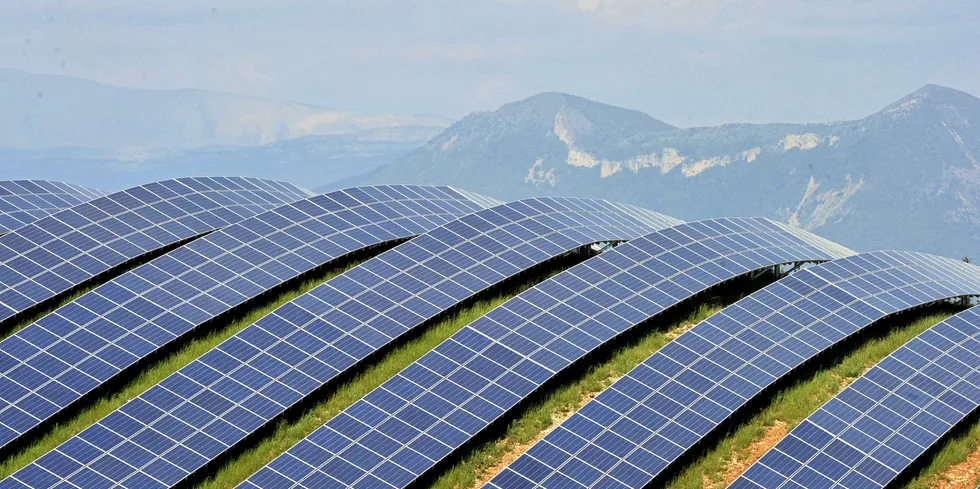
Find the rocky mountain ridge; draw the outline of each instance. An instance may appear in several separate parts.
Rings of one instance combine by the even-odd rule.
[[[415,152],[363,179],[371,183],[447,183],[504,199],[541,195],[574,195],[602,197],[640,205],[685,219],[740,215],[764,215],[792,223],[858,249],[911,249],[953,255],[980,253],[980,99],[953,89],[930,84],[860,120],[813,124],[729,124],[723,126],[679,129],[644,114],[563,94],[547,93],[502,106],[497,111],[476,113],[458,121]]]

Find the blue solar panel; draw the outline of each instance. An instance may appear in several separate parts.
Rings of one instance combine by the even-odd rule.
[[[797,228],[761,219],[719,219],[682,224],[633,240],[567,270],[522,293],[466,327],[389,380],[252,476],[242,487],[316,487],[348,485],[403,488],[517,404],[522,399],[589,352],[636,325],[713,286],[744,274],[782,264],[832,260],[853,252]]]
[[[872,368],[800,424],[733,483],[732,488],[881,488],[890,483],[944,435],[980,406],[980,305],[955,315],[923,332]]]
[[[782,279],[733,304],[679,336],[596,397],[491,480],[489,487],[516,489],[536,487],[593,487],[638,488],[648,484],[677,458],[765,388],[807,360],[889,314],[942,299],[980,293],[980,268],[957,260],[910,252],[871,252],[816,265]]]
[[[196,240],[108,282],[0,342],[0,447],[5,446],[138,361],[184,334],[267,291],[342,256],[377,244],[409,238],[482,208],[491,202],[484,198],[473,199],[449,187],[411,186],[381,186],[349,189],[298,201],[253,217]]]
[[[206,177],[169,180],[127,189],[58,212],[0,237],[0,322],[5,320],[113,268],[150,252],[214,230],[286,203],[311,196],[310,192],[282,182],[238,177]]]
[[[17,180],[13,181],[0,181],[0,234],[4,234],[61,210],[66,209],[105,195],[104,192],[61,182],[40,180]]]
[[[127,487],[153,488],[171,486],[233,446],[251,432],[277,418],[285,410],[373,352],[452,306],[538,263],[590,243],[626,239],[679,223],[674,219],[638,208],[589,199],[541,198],[511,203],[476,212],[406,242],[332,279],[274,311],[16,474],[10,479],[31,487],[54,487],[64,480],[80,486],[119,483]]]

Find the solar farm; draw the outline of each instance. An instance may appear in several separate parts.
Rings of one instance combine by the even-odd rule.
[[[598,489],[683,488],[784,489],[974,488],[980,480],[980,268],[968,261],[909,251],[855,251],[796,227],[762,217],[725,217],[687,222],[650,210],[600,199],[544,197],[508,202],[446,186],[392,185],[347,188],[319,195],[286,182],[240,177],[194,177],[156,182],[113,193],[49,181],[0,181],[0,488],[283,488]]]

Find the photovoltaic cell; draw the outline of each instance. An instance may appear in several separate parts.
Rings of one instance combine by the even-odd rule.
[[[182,246],[104,284],[0,342],[0,446],[4,446],[151,353],[198,326],[291,279],[345,255],[381,243],[409,238],[492,204],[490,200],[459,192],[449,187],[415,186],[358,187],[305,199],[262,213]]]
[[[800,424],[733,483],[731,488],[881,488],[888,484],[956,425],[980,406],[980,306],[959,313],[925,331],[877,364]]]
[[[240,177],[204,177],[167,180],[120,191],[55,213],[0,237],[0,322],[114,268],[147,253],[220,228],[283,204],[312,196],[309,192],[287,183]]]
[[[807,268],[773,283],[717,313],[678,337],[600,394],[497,475],[487,486],[505,489],[568,487],[639,488],[652,481],[662,470],[756,395],[800,364],[887,315],[939,300],[980,293],[980,267],[955,260],[918,253],[885,251],[860,254]]]
[[[573,267],[520,294],[470,324],[340,414],[250,478],[241,487],[405,487],[438,462],[569,365],[621,333],[704,290],[745,273],[788,263],[825,261],[853,254],[849,250],[797,228],[762,219],[719,219],[681,224],[631,241]]]
[[[61,210],[66,209],[105,195],[104,192],[75,185],[55,181],[35,180],[15,180],[13,181],[0,181],[0,234],[4,234]]]
[[[408,241],[334,278],[269,314],[0,484],[9,487],[54,487],[64,482],[82,487],[117,485],[142,489],[170,487],[241,441],[249,433],[277,418],[283,411],[381,347],[460,302],[536,264],[591,243],[624,240],[673,225],[680,221],[641,209],[592,199],[541,198],[514,202],[476,212]]]

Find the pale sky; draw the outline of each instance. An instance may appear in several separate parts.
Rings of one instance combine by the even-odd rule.
[[[0,0],[0,65],[35,72],[70,75],[122,86],[146,88],[199,88],[290,100],[369,113],[432,114],[458,118],[473,110],[485,110],[544,91],[561,91],[642,111],[672,124],[686,126],[739,122],[820,122],[863,117],[927,83],[946,85],[980,96],[980,0],[963,0],[243,0]]]

